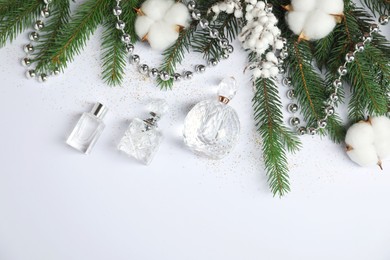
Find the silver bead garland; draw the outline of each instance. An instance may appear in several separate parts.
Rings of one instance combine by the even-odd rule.
[[[121,0],[116,0],[116,5],[113,10],[113,15],[117,18],[116,29],[120,30],[122,33],[121,39],[125,46],[127,52],[130,56],[130,63],[138,67],[138,72],[153,79],[160,79],[163,81],[174,80],[175,82],[183,79],[188,80],[192,79],[195,73],[200,74],[206,72],[206,65],[213,67],[218,65],[218,60],[215,58],[208,59],[206,64],[198,64],[194,66],[194,72],[188,70],[181,73],[175,72],[171,73],[164,71],[160,71],[156,68],[152,68],[146,64],[139,65],[141,61],[140,56],[134,53],[134,45],[132,44],[130,35],[125,32],[126,25],[120,18],[122,13]],[[220,35],[217,29],[210,27],[210,22],[206,19],[201,17],[201,12],[196,7],[196,1],[187,1],[187,7],[191,13],[191,18],[198,22],[199,27],[203,30],[208,31],[210,37],[217,40],[219,46],[223,51],[221,58],[225,59],[229,58],[229,55],[235,50],[228,40]]]
[[[43,30],[45,26],[44,20],[50,16],[50,10],[49,8],[52,0],[43,0],[44,6],[40,12],[41,18],[34,22],[32,26],[33,26],[34,30],[28,34],[29,43],[23,46],[23,49],[26,55],[22,60],[22,65],[26,67],[30,67],[33,63],[31,56],[35,52],[34,43],[39,42],[40,36],[39,31]],[[48,74],[44,72],[38,75],[37,76],[36,70],[32,68],[28,68],[26,72],[26,78],[38,78],[38,82],[46,82],[48,78]],[[61,72],[56,68],[49,74],[53,75],[57,75]]]
[[[314,126],[304,126],[300,125],[300,119],[294,115],[299,110],[299,106],[295,103],[290,103],[287,107],[287,111],[293,115],[289,120],[289,124],[294,127],[299,135],[313,135],[317,134],[319,130],[324,129],[328,126],[328,118],[335,114],[335,108],[340,98],[338,94],[339,90],[343,85],[342,77],[344,77],[348,72],[347,64],[354,63],[356,54],[364,51],[366,45],[372,41],[373,34],[379,32],[379,28],[377,24],[370,24],[370,33],[364,33],[362,37],[362,41],[355,44],[355,50],[347,53],[345,57],[345,62],[339,67],[337,71],[338,77],[333,82],[333,92],[329,96],[327,100],[324,108],[325,116],[317,121]],[[295,100],[295,95],[291,80],[290,78],[283,78],[282,83],[286,87],[290,88],[287,92],[287,98],[291,100]]]

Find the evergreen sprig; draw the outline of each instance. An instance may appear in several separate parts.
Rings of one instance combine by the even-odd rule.
[[[290,188],[288,172],[289,172],[287,156],[287,152],[295,152],[300,148],[301,144],[296,134],[287,129],[283,124],[282,105],[279,92],[275,82],[273,79],[258,79],[253,82],[256,90],[252,103],[253,101],[254,116],[257,129],[261,136],[263,141],[262,148],[265,166],[271,191],[276,196],[282,196],[289,192]]]
[[[390,12],[390,1],[388,0],[360,0],[363,4],[367,6],[374,14],[374,15],[377,14],[383,15],[388,14],[389,16]]]
[[[19,0],[0,0],[0,47],[3,47],[7,42],[15,39],[18,34],[22,32],[26,28],[31,27],[40,15],[40,12],[44,5],[42,0],[37,0],[27,1]]]
[[[106,15],[107,17],[104,24],[104,30],[102,38],[102,76],[104,81],[111,86],[121,85],[124,76],[127,59],[127,54],[125,50],[125,46],[121,39],[122,34],[116,27],[117,19],[112,14],[112,10],[114,6],[112,6]],[[134,27],[134,23],[137,15],[133,8],[139,5],[140,0],[123,0],[121,4],[123,12],[122,11],[121,19],[126,23],[126,32],[130,35],[132,43],[136,42],[137,38]],[[113,4],[117,5],[114,1]]]

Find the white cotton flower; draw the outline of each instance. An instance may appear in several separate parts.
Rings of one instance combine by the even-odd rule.
[[[334,28],[343,16],[344,6],[344,0],[292,0],[291,5],[285,6],[284,7],[288,12],[286,15],[286,21],[290,29],[294,34],[299,35],[299,39],[312,40],[317,40],[326,37]]]
[[[310,38],[310,40],[316,40],[324,38],[330,33],[331,33],[336,25],[336,21],[333,16],[327,14],[319,10],[315,10],[308,15],[306,21],[305,20],[304,34],[305,36]],[[321,21],[322,22],[317,22],[317,21]]]
[[[377,164],[382,168],[382,161],[390,156],[390,118],[384,117],[375,117],[371,118],[367,121],[362,121],[355,124],[350,127],[347,132],[345,141],[347,146],[347,153],[351,160],[362,166],[369,166]]]
[[[270,76],[272,77],[276,77],[279,73],[279,68],[275,66],[271,67],[269,71],[270,71]]]
[[[259,68],[255,68],[253,71],[253,76],[256,78],[260,78],[261,74],[261,70]]]
[[[135,22],[135,31],[138,37],[143,40],[147,40],[153,49],[159,50],[161,51],[171,46],[178,38],[180,30],[188,26],[190,21],[190,15],[187,7],[183,4],[178,2],[176,3],[172,0],[146,0],[141,6],[140,10],[138,10],[138,16]]]
[[[347,153],[351,160],[355,162],[359,165],[363,167],[373,166],[378,164],[378,156],[375,148],[373,145],[369,145],[364,148],[366,149],[355,149],[348,151],[347,152]]]
[[[141,9],[144,14],[155,21],[163,19],[163,18],[165,14],[168,10],[174,3],[174,1],[172,0],[147,0],[141,5]]]

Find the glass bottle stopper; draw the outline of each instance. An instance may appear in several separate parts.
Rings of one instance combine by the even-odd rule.
[[[168,111],[169,107],[169,106],[165,100],[161,99],[157,99],[152,101],[147,105],[147,107],[150,112],[150,115],[153,117],[144,120],[145,124],[146,123],[148,127],[147,131],[153,128],[157,128],[158,127],[157,124],[158,120]]]
[[[101,119],[103,119],[107,113],[108,112],[108,108],[104,105],[98,102],[94,105],[94,106],[91,112],[91,114],[92,114],[97,117]]]
[[[222,80],[219,85],[218,96],[219,94],[219,101],[225,104],[228,104],[231,99],[233,99],[236,94],[237,90],[237,86],[236,81],[234,77],[229,77]]]

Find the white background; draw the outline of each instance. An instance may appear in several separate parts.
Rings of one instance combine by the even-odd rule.
[[[160,91],[149,79],[145,79],[128,66],[126,79],[122,87],[107,87],[100,78],[100,30],[89,40],[87,49],[67,68],[66,73],[41,84],[24,78],[24,68],[19,65],[23,54],[22,48],[26,35],[22,35],[13,43],[0,50],[0,119],[0,260],[104,260],[109,259],[122,260],[204,260],[209,259],[232,260],[286,260],[319,260],[340,259],[347,260],[390,260],[390,161],[384,162],[384,172],[376,168],[359,168],[347,158],[342,146],[318,137],[306,137],[302,139],[304,147],[298,154],[289,156],[292,192],[283,198],[274,198],[269,191],[262,160],[261,141],[254,129],[251,104],[252,91],[248,75],[244,75],[245,55],[242,51],[236,51],[229,60],[190,81],[177,84],[173,91]],[[218,81],[227,76],[235,76],[240,86],[238,95],[231,103],[240,116],[242,128],[239,144],[229,156],[219,162],[195,157],[183,144],[181,133],[183,120],[192,105],[201,100],[214,97]],[[146,116],[145,104],[152,98],[164,98],[171,104],[171,110],[159,124],[166,138],[151,166],[144,166],[118,152],[115,147],[131,118]],[[110,107],[110,113],[106,118],[107,128],[90,156],[86,156],[66,146],[65,141],[82,112],[89,111],[97,100]],[[161,58],[147,48],[137,46],[138,52],[147,63],[158,65]],[[182,68],[192,66],[201,60],[197,54],[189,55]],[[285,95],[286,88],[280,87],[281,95]],[[382,28],[389,37],[390,28]]]

